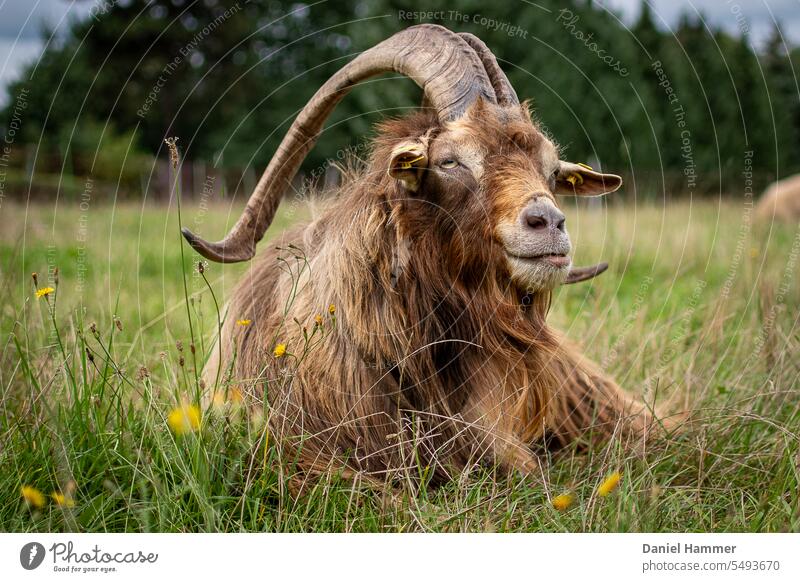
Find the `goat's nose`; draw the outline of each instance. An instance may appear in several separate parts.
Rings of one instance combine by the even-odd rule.
[[[540,200],[536,200],[526,208],[523,214],[523,222],[530,228],[534,230],[543,230],[549,228],[553,228],[563,232],[565,228],[565,215],[549,201],[545,202]]]

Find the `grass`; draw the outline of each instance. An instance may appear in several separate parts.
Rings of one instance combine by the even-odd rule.
[[[204,411],[201,428],[179,436],[168,427],[169,411],[196,400],[195,366],[201,367],[217,324],[207,285],[186,260],[185,271],[197,344],[193,358],[184,295],[177,219],[174,209],[135,204],[15,206],[7,201],[0,207],[1,345],[0,363],[0,531],[800,531],[800,400],[797,315],[800,304],[795,227],[776,227],[767,232],[743,230],[744,208],[732,202],[679,202],[666,206],[616,203],[603,211],[570,207],[568,220],[580,263],[608,259],[611,271],[591,282],[557,291],[550,319],[628,389],[667,401],[672,409],[692,410],[692,419],[681,433],[653,443],[644,451],[625,450],[616,442],[587,452],[566,451],[543,459],[541,475],[525,479],[485,473],[467,475],[437,490],[386,494],[330,476],[298,499],[289,494],[290,467],[281,464],[259,417],[230,403],[216,412]],[[183,223],[209,236],[222,233],[238,215],[237,208],[183,206]],[[244,267],[210,265],[205,273],[218,299],[224,299]],[[22,500],[22,486],[66,495],[60,504],[50,497],[40,509]],[[306,213],[284,203],[271,234]],[[607,496],[598,495],[599,484],[616,471],[623,473],[619,487]],[[36,271],[40,287],[52,284],[56,292],[36,300],[30,273]],[[552,500],[568,492],[575,498],[570,508],[556,510]]]

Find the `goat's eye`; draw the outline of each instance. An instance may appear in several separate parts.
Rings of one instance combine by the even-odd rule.
[[[548,180],[548,184],[551,191],[555,189],[558,174],[558,170],[554,170],[550,176]]]
[[[457,160],[450,158],[448,158],[439,163],[439,166],[444,169],[451,169],[457,167],[459,164]]]

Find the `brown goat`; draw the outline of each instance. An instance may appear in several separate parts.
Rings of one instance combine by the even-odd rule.
[[[247,260],[271,220],[283,190],[318,134],[325,117],[348,88],[369,75],[389,69],[407,73],[425,89],[425,111],[382,123],[366,166],[342,186],[338,196],[314,222],[283,235],[280,246],[261,255],[234,292],[221,336],[222,362],[216,356],[206,367],[207,382],[229,374],[246,388],[250,401],[266,404],[270,433],[303,471],[314,473],[337,468],[395,480],[411,473],[437,482],[482,463],[527,473],[539,469],[534,447],[618,434],[641,436],[652,423],[652,416],[546,324],[551,291],[560,284],[590,278],[605,268],[571,268],[571,244],[554,194],[597,195],[618,189],[620,177],[596,172],[585,166],[558,161],[558,150],[533,121],[485,45],[470,35],[457,35],[439,26],[423,25],[403,31],[357,58],[329,81],[302,112],[268,168],[239,223],[225,240],[211,244],[186,231],[191,245],[208,258],[223,261]],[[287,354],[275,357],[277,344],[287,345]],[[247,326],[235,325],[237,318],[253,321]]]
[[[759,223],[766,224],[775,221],[790,223],[800,223],[800,173],[773,183],[764,191],[755,208],[755,218]]]

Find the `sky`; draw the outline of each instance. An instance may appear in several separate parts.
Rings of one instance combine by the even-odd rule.
[[[655,21],[662,28],[669,28],[676,24],[681,13],[685,12],[691,15],[700,15],[714,26],[719,26],[733,34],[739,34],[742,29],[746,29],[753,44],[757,47],[761,46],[770,33],[775,22],[779,22],[787,38],[796,44],[800,44],[800,0],[648,0],[648,4],[652,7]],[[640,12],[641,0],[596,0],[597,4],[611,9],[623,15],[623,20],[628,23],[633,22]]]
[[[23,67],[37,58],[44,47],[40,33],[42,25],[46,24],[58,30],[66,26],[70,18],[83,18],[106,3],[126,0],[0,0],[0,87],[4,88],[10,80],[18,78]],[[776,21],[781,23],[784,31],[792,42],[800,45],[800,0],[647,0],[653,9],[655,20],[664,29],[675,25],[681,13],[702,14],[713,26],[720,26],[734,35],[746,28],[754,45],[761,46]],[[620,15],[625,23],[632,23],[639,13],[641,0],[596,0],[596,4],[613,10]],[[6,102],[7,96],[3,88],[0,92],[0,106]]]

